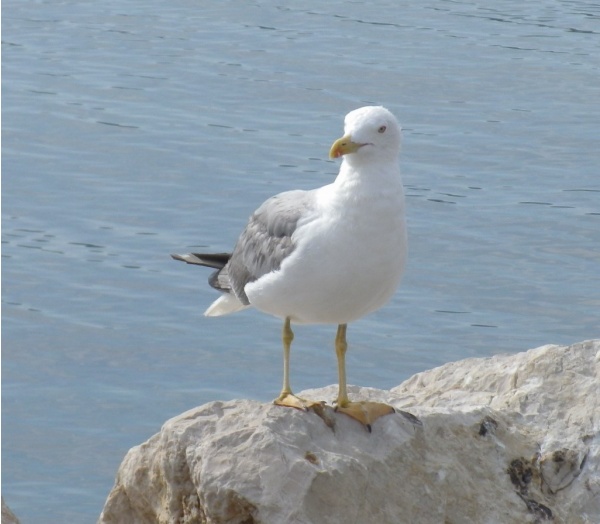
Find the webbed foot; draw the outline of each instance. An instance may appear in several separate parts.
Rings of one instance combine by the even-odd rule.
[[[366,401],[361,401],[359,402],[348,402],[341,406],[338,405],[335,409],[336,412],[343,413],[353,418],[365,426],[370,433],[371,431],[372,424],[381,417],[390,414],[395,413],[395,409],[393,407],[383,403]]]
[[[331,414],[331,408],[327,406],[325,401],[315,401],[304,399],[295,395],[292,393],[283,393],[272,402],[276,405],[286,407],[291,407],[305,412],[312,411],[316,414],[331,428],[333,428],[334,421],[333,417],[326,412],[327,408]]]

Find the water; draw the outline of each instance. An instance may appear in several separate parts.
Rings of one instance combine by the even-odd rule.
[[[253,312],[206,320],[200,313],[217,296],[204,283],[209,272],[172,262],[167,254],[192,249],[229,250],[250,212],[268,196],[288,188],[311,188],[331,181],[339,165],[327,159],[328,147],[341,134],[343,115],[357,106],[380,102],[396,113],[404,126],[403,174],[408,196],[410,259],[402,289],[387,307],[349,327],[349,382],[389,389],[416,372],[460,358],[518,351],[548,343],[565,344],[600,336],[600,194],[598,140],[600,128],[600,3],[579,1],[502,2],[306,2],[290,7],[269,3],[110,0],[99,2],[6,0],[3,7],[3,154],[2,232],[3,496],[25,524],[53,522],[92,523],[98,516],[125,452],[158,431],[162,422],[184,410],[215,399],[252,398],[268,401],[278,393],[281,377],[280,322]],[[292,358],[292,386],[297,390],[336,383],[332,327],[298,327]]]

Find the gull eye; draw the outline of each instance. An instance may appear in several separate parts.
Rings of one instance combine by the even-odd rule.
[[[386,130],[387,129],[385,125],[383,125],[378,128],[378,133],[384,133]]]

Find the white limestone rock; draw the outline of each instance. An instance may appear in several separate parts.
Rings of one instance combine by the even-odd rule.
[[[504,524],[542,523],[589,524],[600,522],[600,339],[566,347],[550,345],[514,355],[465,360],[420,373],[390,391],[350,387],[350,397],[388,402],[397,408],[397,413],[377,420],[370,434],[362,425],[344,415],[326,411],[329,426],[315,414],[248,400],[214,402],[198,407],[168,421],[156,436],[127,453],[98,523],[275,524],[403,523]],[[304,392],[305,397],[333,401],[337,386]]]
[[[6,503],[3,497],[1,499],[1,520],[2,524],[19,524],[19,520],[10,509]]]

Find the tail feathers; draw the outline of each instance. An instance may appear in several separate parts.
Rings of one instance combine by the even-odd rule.
[[[220,316],[240,311],[250,306],[242,304],[232,293],[225,293],[215,301],[209,307],[204,313],[205,316]]]
[[[171,257],[176,260],[185,262],[189,264],[205,266],[211,268],[220,269],[224,267],[230,259],[231,253],[202,254],[196,253],[183,254],[185,255],[175,254],[171,254]]]
[[[176,254],[172,254],[171,257],[176,260],[185,262],[189,264],[204,266],[216,269],[209,279],[209,284],[224,293],[215,301],[211,305],[204,313],[205,316],[220,316],[240,311],[250,306],[239,301],[232,291],[229,277],[227,264],[232,254],[227,253],[207,254],[190,253],[185,255]]]

